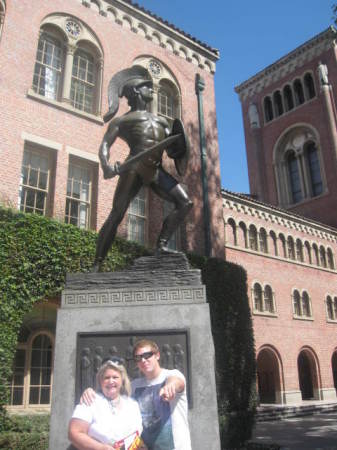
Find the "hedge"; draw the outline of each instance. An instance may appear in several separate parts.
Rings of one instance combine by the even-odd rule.
[[[4,407],[8,402],[8,390],[6,384],[11,375],[12,360],[15,353],[18,333],[24,316],[32,307],[35,302],[53,297],[61,292],[67,272],[89,272],[94,258],[97,234],[92,231],[82,230],[71,225],[64,224],[52,219],[31,214],[26,214],[0,207],[0,268],[1,272],[0,285],[1,296],[0,311],[0,431],[10,431],[12,422],[8,418]],[[247,296],[246,275],[242,267],[218,259],[189,255],[190,265],[201,269],[210,307],[212,331],[215,345],[217,388],[222,448],[239,448],[243,442],[250,438],[255,415],[255,357],[252,324]],[[117,238],[103,266],[104,271],[120,270],[138,257],[149,254],[148,250],[136,244]],[[36,440],[36,449],[42,448]]]

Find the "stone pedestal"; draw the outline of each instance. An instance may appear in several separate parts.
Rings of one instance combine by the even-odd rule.
[[[72,274],[68,275],[57,320],[50,440],[49,450],[65,450],[68,446],[67,429],[75,403],[76,391],[80,393],[79,384],[84,383],[86,378],[81,371],[81,354],[84,345],[89,357],[89,364],[95,365],[94,358],[104,358],[114,352],[120,352],[128,364],[131,345],[138,338],[149,337],[159,342],[161,353],[161,366],[173,365],[184,371],[188,383],[189,405],[189,419],[193,450],[205,448],[212,450],[220,450],[215,382],[214,349],[210,326],[209,306],[206,302],[205,288],[201,283],[199,270],[190,270],[185,256],[181,254],[172,254],[163,256],[139,258],[131,268],[122,272],[91,274]],[[99,340],[97,355],[92,355],[95,339]],[[177,339],[178,344],[162,344],[173,339]],[[122,346],[125,338],[129,344],[129,349]]]

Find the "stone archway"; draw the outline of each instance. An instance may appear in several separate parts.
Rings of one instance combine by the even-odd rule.
[[[298,368],[299,385],[302,397],[302,400],[313,400],[311,399],[319,400],[319,394],[317,374],[317,365],[313,355],[310,351],[306,350],[302,350],[299,355],[297,360]]]
[[[259,353],[257,359],[257,375],[258,391],[260,403],[281,403],[281,398],[280,371],[278,359],[274,351],[268,348],[263,348]]]

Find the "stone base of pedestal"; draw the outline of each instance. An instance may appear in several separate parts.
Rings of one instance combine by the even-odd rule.
[[[56,337],[52,408],[49,450],[64,450],[68,447],[67,428],[75,403],[80,391],[93,380],[96,361],[117,353],[125,359],[129,374],[136,377],[135,368],[131,362],[132,344],[139,338],[148,337],[158,342],[161,352],[161,366],[169,368],[177,367],[185,373],[188,385],[189,403],[189,418],[193,450],[205,448],[212,450],[220,450],[215,382],[214,349],[210,325],[209,307],[206,302],[205,287],[201,284],[199,271],[189,269],[186,258],[181,254],[162,257],[140,258],[130,270],[108,274],[81,274],[69,275],[62,296],[62,306],[58,312]],[[88,361],[86,365],[81,364],[83,357]]]

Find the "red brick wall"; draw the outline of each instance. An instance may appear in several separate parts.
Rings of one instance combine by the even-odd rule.
[[[273,160],[274,149],[278,139],[286,130],[297,124],[312,126],[318,133],[322,152],[324,169],[327,185],[327,191],[320,197],[309,199],[298,205],[291,207],[292,211],[330,225],[337,228],[337,217],[335,213],[335,209],[337,194],[336,169],[336,156],[333,149],[331,134],[328,128],[326,110],[318,78],[317,68],[321,60],[328,66],[329,80],[332,86],[332,96],[336,97],[335,87],[337,80],[336,52],[332,48],[262,90],[257,94],[243,101],[242,106],[246,144],[251,194],[258,193],[257,179],[259,171],[265,175],[266,189],[261,200],[276,205],[278,201]],[[291,83],[296,78],[309,71],[314,75],[316,97],[293,110],[288,112],[268,123],[264,123],[263,99],[278,89],[282,90],[287,82]],[[258,108],[261,126],[262,148],[266,167],[260,167],[255,157],[253,149],[253,132],[250,127],[248,116],[248,110],[250,103],[255,103]]]
[[[280,358],[281,365],[280,372],[282,390],[299,390],[297,359],[301,350],[305,347],[311,349],[317,358],[317,368],[319,375],[319,388],[333,387],[333,380],[331,362],[332,355],[337,348],[336,334],[337,330],[337,323],[327,322],[325,300],[327,295],[337,296],[337,275],[336,270],[329,270],[306,264],[299,263],[275,256],[271,244],[267,255],[260,252],[255,252],[244,248],[242,240],[238,239],[238,246],[233,246],[232,232],[230,226],[226,224],[226,260],[239,264],[247,271],[248,283],[248,293],[251,309],[253,310],[252,296],[251,292],[254,282],[259,282],[263,286],[268,283],[274,292],[277,317],[270,317],[253,314],[253,322],[256,351],[256,355],[264,347],[273,348]],[[270,209],[263,208],[265,216],[261,217],[254,211],[259,211],[260,206],[256,203],[254,208],[243,213],[243,207],[224,208],[224,216],[226,221],[230,218],[234,219],[237,225],[242,221],[249,227],[252,222],[257,228],[264,227],[268,234],[272,229],[276,234],[283,233],[285,237],[289,236],[320,245],[332,249],[336,261],[337,248],[336,243],[337,236],[336,231],[328,238],[319,237],[319,232],[311,233],[298,229],[293,226],[298,221],[290,216],[285,221],[285,226],[276,221],[278,213]],[[311,301],[313,320],[302,320],[293,318],[292,300],[291,294],[295,288],[300,292],[304,290],[309,294]],[[305,223],[310,230],[310,222]],[[240,201],[235,204],[240,206]]]
[[[208,175],[211,211],[211,220],[214,254],[222,255],[223,232],[220,193],[220,175],[216,125],[213,75],[182,58],[100,15],[94,10],[83,6],[77,0],[53,0],[53,2],[22,0],[11,0],[8,4],[0,48],[0,65],[3,69],[1,73],[0,92],[1,129],[0,158],[1,199],[17,206],[20,175],[24,143],[21,136],[22,132],[33,134],[59,143],[63,146],[57,153],[54,211],[54,215],[60,217],[64,216],[68,156],[64,147],[70,146],[96,155],[106,127],[70,113],[28,97],[27,92],[32,83],[36,51],[41,21],[49,14],[62,12],[78,18],[94,31],[104,51],[103,87],[102,92],[102,113],[107,112],[107,87],[112,74],[131,65],[135,58],[141,55],[148,55],[157,58],[169,67],[174,74],[180,87],[182,95],[182,117],[192,144],[191,162],[187,174],[181,181],[185,184],[195,207],[188,217],[186,223],[188,239],[187,251],[203,252],[202,194],[200,170],[197,99],[195,93],[195,76],[198,71],[205,78],[206,86],[204,93],[204,110],[209,162],[209,171]],[[104,181],[100,173],[98,187],[97,226],[101,226],[110,211],[116,180]],[[151,204],[150,244],[155,241],[160,224],[155,200]],[[120,143],[116,143],[111,150],[111,160],[123,160],[127,154],[126,148]],[[120,112],[125,111],[125,107],[121,106]]]

